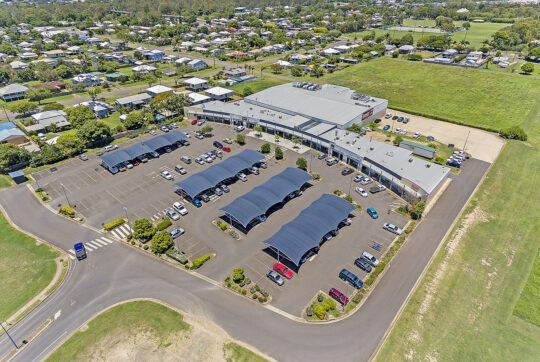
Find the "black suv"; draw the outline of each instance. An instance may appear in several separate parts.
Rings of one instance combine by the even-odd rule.
[[[339,274],[339,278],[349,283],[358,289],[362,287],[363,283],[361,279],[359,278],[354,274],[350,272],[346,269],[342,269],[340,273]]]
[[[348,175],[354,172],[353,171],[351,168],[345,168],[347,169],[342,170],[341,174],[344,176]]]
[[[372,268],[367,261],[362,258],[357,258],[354,263],[356,266],[365,271],[368,273],[371,272]]]

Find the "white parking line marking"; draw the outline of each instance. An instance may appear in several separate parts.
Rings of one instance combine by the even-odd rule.
[[[101,237],[100,240],[102,240],[110,244],[114,243],[114,241],[109,239],[105,237]]]

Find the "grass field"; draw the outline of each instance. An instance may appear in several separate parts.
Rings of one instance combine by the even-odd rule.
[[[0,175],[0,189],[8,187],[12,185],[12,182],[9,176],[7,175]]]
[[[367,94],[388,99],[390,107],[396,107],[463,122],[469,124],[497,129],[515,124],[521,124],[536,100],[540,98],[540,78],[473,69],[466,69],[393,59],[385,57],[356,65],[324,77],[320,81],[346,86]]]
[[[44,244],[37,246],[34,239],[12,228],[0,212],[0,245],[0,296],[0,319],[7,318],[21,308],[50,283],[56,271],[56,265],[54,260],[60,254]]]
[[[509,142],[490,171],[487,177],[431,266],[400,317],[378,356],[378,361],[397,360],[438,360],[442,361],[461,360],[534,361],[540,354],[540,330],[536,325],[539,313],[538,276],[538,237],[540,214],[539,172],[540,168],[540,101],[535,106],[523,111],[527,114],[523,125],[530,137],[528,143],[513,141]]]
[[[235,343],[231,342],[224,345],[223,348],[224,355],[227,362],[263,362],[268,361],[250,350],[243,347]]]
[[[235,91],[236,93],[243,94],[244,90],[249,87],[254,93],[265,89],[272,86],[283,84],[289,82],[283,79],[274,77],[270,77],[265,75],[262,80],[256,80],[243,83],[232,86],[231,89]]]
[[[101,120],[106,124],[113,130],[117,127],[123,125],[122,122],[119,117],[120,117],[121,113],[119,112],[114,112],[108,117]]]
[[[540,249],[538,250],[532,269],[526,284],[514,309],[513,314],[540,327]]]

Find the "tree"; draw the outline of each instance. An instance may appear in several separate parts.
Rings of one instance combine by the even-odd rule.
[[[248,86],[243,89],[242,93],[244,96],[248,96],[254,93],[254,92],[251,87]]]
[[[0,68],[0,83],[7,83],[9,82],[11,77],[10,76],[9,72],[3,68]]]
[[[254,127],[254,131],[258,132],[258,136],[261,136],[262,134],[263,128],[260,126],[258,125]]]
[[[37,101],[39,105],[41,101],[47,98],[49,98],[52,94],[52,93],[50,89],[43,87],[45,88],[33,89],[29,89],[25,94],[26,98],[27,98],[31,101]]]
[[[19,71],[16,75],[17,78],[21,81],[25,82],[34,80],[36,77],[35,72],[31,69],[24,69],[26,70]]]
[[[301,142],[299,138],[294,138],[292,141],[294,145],[293,148],[297,149],[300,147],[298,146]]]
[[[133,54],[133,57],[136,59],[141,60],[143,59],[143,55],[142,54],[139,50],[135,50]]]
[[[151,241],[151,248],[153,252],[157,254],[161,254],[163,253],[170,248],[173,242],[173,240],[169,232],[165,231],[161,231],[161,232],[156,233],[153,237]]]
[[[79,139],[86,143],[98,141],[105,139],[111,136],[111,132],[110,127],[101,121],[94,119],[86,121],[82,126],[81,125],[78,129],[76,134]]]
[[[397,135],[394,139],[393,141],[394,145],[398,145],[403,141],[403,137],[401,135]]]
[[[204,126],[206,127],[202,127],[199,131],[199,133],[204,135],[207,134],[211,133],[213,130],[214,129],[210,126]]]
[[[281,73],[282,69],[280,65],[273,63],[275,64],[271,64],[270,68],[271,68],[272,73],[277,74]]]
[[[420,219],[425,208],[425,202],[423,201],[419,201],[410,208],[410,214],[412,218],[416,220]]]
[[[76,135],[72,134],[62,134],[58,139],[56,145],[59,149],[63,156],[67,157],[71,157],[78,154],[83,153],[85,148],[83,143]]]
[[[295,77],[299,77],[303,75],[304,71],[299,65],[296,65],[291,68],[291,75]]]
[[[65,79],[73,77],[73,71],[71,68],[64,64],[60,64],[56,69],[56,71],[59,77],[63,79]]]
[[[98,95],[102,93],[102,88],[99,86],[93,86],[95,87],[90,87],[87,91],[93,102],[94,101],[95,101]]]
[[[499,132],[500,136],[506,139],[515,139],[523,141],[527,141],[528,137],[527,135],[521,127],[517,126],[513,126],[508,128],[502,129]]]
[[[262,152],[260,153],[266,154],[270,153],[271,149],[271,145],[268,143],[266,143],[262,145],[260,151]]]
[[[400,40],[400,45],[413,45],[414,40],[412,34],[405,34]]]
[[[168,110],[179,115],[184,115],[184,107],[192,105],[191,99],[187,95],[183,95],[172,94],[164,99],[159,105],[160,107]],[[166,93],[169,94],[171,93]]]
[[[20,166],[26,166],[29,162],[31,158],[31,154],[25,149],[8,143],[3,143],[5,144],[0,144],[0,172],[3,173],[11,172],[15,168],[20,168]]]
[[[145,123],[145,119],[143,115],[140,111],[134,111],[130,113],[129,113],[124,122],[124,126],[128,129],[137,129],[142,127]]]
[[[467,30],[469,30],[471,26],[472,25],[468,22],[464,22],[461,24],[463,25],[461,26]]]
[[[305,158],[299,157],[296,162],[297,167],[303,170],[306,170],[307,168],[307,162]]]
[[[134,237],[145,243],[151,239],[157,233],[151,222],[145,218],[135,220],[133,228],[134,232]]]
[[[524,63],[521,67],[521,71],[525,74],[531,74],[534,70],[534,64],[531,62],[526,62],[528,63]]]
[[[64,159],[65,157],[58,146],[56,145],[48,145],[41,148],[41,152],[39,156],[38,155],[39,161],[43,164],[50,164],[55,163]]]
[[[79,106],[70,108],[66,110],[67,117],[69,121],[73,127],[78,128],[85,124],[87,121],[96,119],[96,117],[92,111],[88,106],[80,105]]]
[[[275,153],[275,157],[278,161],[279,160],[283,159],[283,153],[282,149],[278,146],[277,148],[276,146]]]
[[[245,135],[240,133],[238,134],[237,135],[237,141],[239,145],[244,145],[245,143]]]
[[[12,112],[17,113],[24,115],[38,109],[38,104],[34,102],[31,102],[24,100],[11,104],[8,109]]]
[[[42,109],[44,111],[59,110],[63,110],[65,106],[59,103],[53,102],[52,103],[48,103],[43,106]]]

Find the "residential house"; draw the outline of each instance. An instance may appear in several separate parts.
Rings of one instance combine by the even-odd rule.
[[[224,75],[228,78],[238,78],[246,75],[246,71],[244,69],[240,68],[232,68],[234,69],[225,70]]]
[[[16,72],[29,69],[29,65],[26,63],[16,60],[14,60],[9,64],[12,69]]]
[[[52,110],[50,111],[46,111],[34,114],[31,117],[34,123],[33,125],[26,127],[26,131],[33,132],[46,131],[51,130],[52,124],[56,129],[60,129],[71,125],[67,119],[67,115],[65,111],[61,110]]]
[[[212,100],[212,98],[208,96],[202,94],[196,93],[189,93],[188,96],[190,99],[192,103],[192,105],[195,105],[207,102]]]
[[[202,60],[198,59],[193,59],[187,63],[187,66],[191,67],[192,69],[196,71],[204,69],[208,67],[206,63]]]
[[[187,63],[191,61],[191,59],[190,58],[182,57],[178,59],[173,62],[178,66],[186,65]]]
[[[16,83],[12,83],[2,88],[0,88],[0,98],[6,102],[8,102],[16,100],[24,99],[25,95],[25,93],[28,89],[28,87],[27,86]]]
[[[19,53],[17,56],[22,60],[28,60],[33,59],[38,57],[38,54],[31,52],[22,52],[24,53]]]
[[[155,49],[151,50],[142,52],[143,57],[147,60],[154,61],[158,61],[162,60],[165,56],[166,55],[165,52],[162,51],[157,49]]]
[[[47,51],[43,53],[47,58],[61,58],[65,56],[64,51],[60,49],[57,49],[53,50]]]
[[[196,77],[192,77],[192,78],[187,79],[183,82],[185,85],[186,89],[197,92],[208,88],[208,81],[204,79],[201,79]]]
[[[82,48],[79,46],[71,46],[66,49],[66,53],[69,55],[73,55],[80,54],[82,52]]]
[[[112,72],[114,73],[109,73],[105,75],[106,79],[109,81],[114,82],[118,81],[123,77],[125,77],[126,81],[130,77],[126,74],[121,72]]]
[[[278,60],[278,61],[273,64],[275,64],[279,65],[281,68],[286,69],[292,68],[294,65],[291,63],[287,61],[282,60]]]
[[[5,143],[16,145],[20,145],[29,142],[24,132],[17,128],[15,124],[11,122],[0,123],[0,144]]]
[[[64,90],[67,88],[67,84],[62,81],[50,81],[52,82],[47,82],[35,85],[32,86],[33,89],[39,89],[44,88],[49,89],[53,92],[61,92],[59,91]]]
[[[56,59],[48,58],[43,58],[41,59],[32,61],[32,64],[36,65],[40,63],[43,63],[48,65],[52,68],[56,68],[57,64],[58,66],[58,62]]]
[[[158,68],[148,65],[144,64],[132,68],[132,72],[137,74],[148,74],[152,73],[153,74],[157,69]]]
[[[416,47],[412,45],[403,45],[399,47],[398,50],[400,54],[411,54],[415,53],[416,49]]]
[[[232,90],[226,88],[218,87],[215,87],[205,90],[205,94],[215,100],[225,101],[231,99],[234,93]]]
[[[105,118],[109,116],[114,110],[114,108],[108,104],[100,101],[87,101],[79,104],[78,105],[88,106],[96,116],[98,118]]]
[[[391,56],[393,52],[397,50],[397,47],[395,45],[391,44],[385,44],[385,56]]]
[[[72,82],[74,85],[81,84],[82,84],[87,87],[99,85],[103,82],[95,75],[93,74],[83,73],[85,74],[80,74],[72,78]]]
[[[458,51],[455,49],[447,49],[442,53],[442,57],[445,58],[452,59],[458,55]]]
[[[156,85],[152,87],[151,87],[146,90],[146,93],[150,95],[152,98],[157,96],[161,94],[168,93],[173,93],[173,89],[162,85]]]
[[[152,97],[147,93],[141,93],[136,95],[120,98],[115,100],[116,107],[121,108],[137,109],[147,104],[149,104]]]

